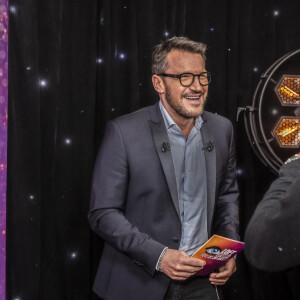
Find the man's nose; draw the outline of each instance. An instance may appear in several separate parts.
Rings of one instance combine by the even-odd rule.
[[[204,91],[204,87],[200,84],[199,79],[196,75],[194,78],[194,80],[191,86],[190,87],[191,90],[197,92]]]

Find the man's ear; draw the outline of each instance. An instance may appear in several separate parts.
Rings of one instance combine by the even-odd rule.
[[[165,93],[165,86],[163,80],[160,76],[156,75],[153,75],[152,77],[152,81],[154,89],[155,89],[158,94],[162,94]]]

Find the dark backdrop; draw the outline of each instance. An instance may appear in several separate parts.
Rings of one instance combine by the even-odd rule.
[[[215,73],[206,109],[230,118],[235,126],[241,209],[241,237],[257,203],[274,177],[253,154],[248,143],[242,121],[235,123],[237,107],[251,104],[251,98],[261,73],[278,58],[287,52],[300,48],[299,1],[251,0],[187,0],[99,1],[59,0],[10,0],[9,72],[9,104],[7,230],[7,299],[34,300],[77,300],[98,299],[91,291],[91,286],[101,253],[102,241],[90,232],[86,216],[88,208],[91,176],[95,155],[101,141],[106,121],[110,119],[156,102],[158,98],[151,87],[151,48],[163,39],[176,35],[184,35],[190,38],[207,43],[209,47],[207,69]],[[277,274],[268,274],[249,266],[243,256],[238,256],[238,270],[224,289],[225,299],[289,299],[291,289],[298,284],[300,276],[293,271]]]

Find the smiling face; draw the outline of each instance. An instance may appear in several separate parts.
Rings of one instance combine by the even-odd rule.
[[[192,85],[188,87],[183,87],[180,83],[179,79],[167,77],[162,78],[155,75],[152,77],[156,77],[156,87],[155,84],[155,80],[153,80],[154,87],[158,91],[161,100],[164,106],[174,121],[182,119],[193,119],[202,114],[204,105],[208,94],[208,86],[201,86],[197,77],[195,77]],[[165,73],[178,75],[182,73],[188,73],[199,74],[203,72],[206,72],[204,60],[200,54],[180,51],[176,50],[172,50],[167,56],[168,63],[168,67],[165,71]],[[161,87],[158,90],[157,86]]]

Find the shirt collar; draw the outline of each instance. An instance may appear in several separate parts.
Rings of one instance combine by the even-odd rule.
[[[159,101],[159,105],[160,109],[161,112],[167,129],[168,129],[174,125],[178,126],[177,125],[167,111],[163,105],[161,101]],[[202,117],[201,116],[197,116],[195,119],[195,123],[194,127],[199,131],[203,123]]]

